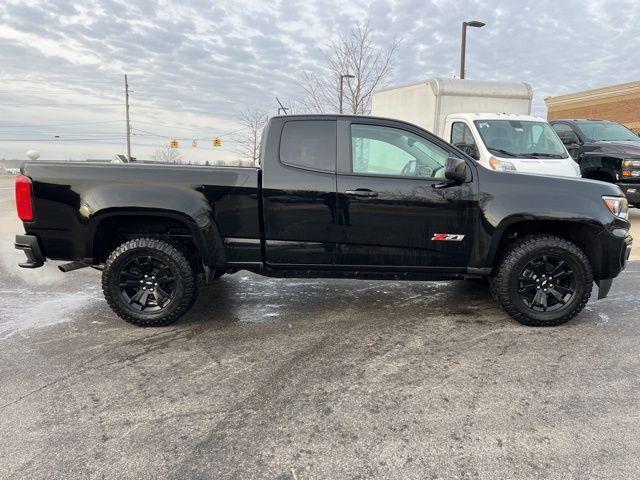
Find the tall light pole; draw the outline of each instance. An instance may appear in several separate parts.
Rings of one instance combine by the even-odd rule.
[[[346,74],[342,74],[341,76],[340,74],[339,89],[339,113],[342,114],[343,112],[343,86],[344,80],[345,78],[350,79],[355,77],[354,75]]]
[[[482,21],[464,21],[462,24],[462,31],[461,54],[460,76],[460,80],[465,78],[465,67],[466,45],[466,31],[467,27],[473,27],[480,28],[486,25]]]

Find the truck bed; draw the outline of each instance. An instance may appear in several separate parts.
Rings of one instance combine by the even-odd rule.
[[[202,232],[215,227],[223,239],[234,237],[260,239],[258,197],[259,169],[242,167],[217,167],[152,163],[110,164],[109,163],[41,162],[25,162],[21,172],[32,179],[36,217],[35,221],[24,225],[28,234],[37,236],[46,249],[42,254],[51,259],[68,259],[96,263],[98,259],[92,258],[93,245],[87,245],[86,239],[93,239],[95,231],[114,212],[125,212],[133,217],[150,214],[160,218],[186,219]]]

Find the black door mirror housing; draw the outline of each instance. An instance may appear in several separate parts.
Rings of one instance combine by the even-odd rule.
[[[472,144],[459,143],[454,145],[468,155],[476,160],[479,160],[479,156],[478,151],[476,145]]]
[[[580,149],[580,145],[576,143],[567,143],[569,144],[565,144],[565,146],[567,150],[570,155],[574,160],[578,158]]]
[[[460,158],[454,157],[448,157],[446,162],[445,169],[445,178],[448,180],[457,184],[461,184],[465,182],[467,178],[467,166],[465,160]]]

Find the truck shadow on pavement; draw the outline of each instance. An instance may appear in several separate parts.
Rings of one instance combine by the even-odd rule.
[[[454,317],[457,323],[512,322],[491,299],[487,281],[427,282],[340,280],[306,280],[274,279],[240,273],[232,276],[226,276],[202,289],[198,300],[190,312],[180,321],[179,325],[208,324],[212,326],[311,322],[319,324],[331,319],[347,317],[352,321],[380,321],[391,322],[408,318],[421,318],[425,321]]]

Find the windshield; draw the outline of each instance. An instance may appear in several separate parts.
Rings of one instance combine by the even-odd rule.
[[[485,145],[490,152],[500,157],[534,158],[555,158],[560,159],[569,157],[558,136],[546,122],[510,120],[475,120],[475,124]]]
[[[592,141],[640,141],[640,138],[624,126],[617,123],[604,121],[577,121],[576,124],[585,137]]]

